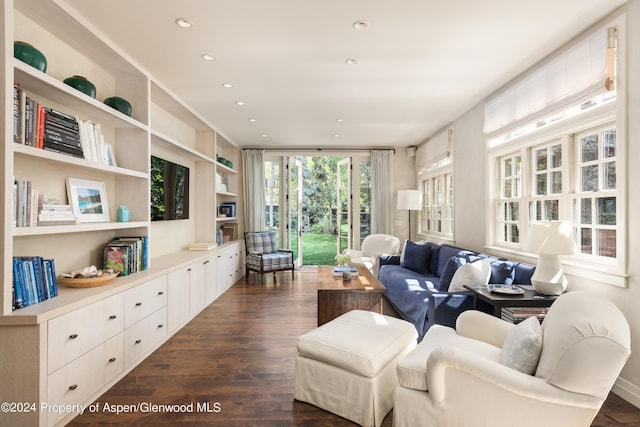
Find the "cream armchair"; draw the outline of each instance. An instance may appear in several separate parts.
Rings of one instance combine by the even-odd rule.
[[[613,303],[601,297],[578,291],[564,294],[552,305],[541,328],[533,318],[516,326],[477,311],[467,311],[458,317],[457,330],[441,326],[433,326],[419,345],[399,362],[397,370],[399,383],[395,393],[394,427],[422,426],[433,427],[458,426],[589,426],[597,413],[630,354],[630,333],[628,324],[621,312]],[[517,367],[534,372],[529,374],[513,368],[514,358],[528,359],[529,365],[516,360]]]
[[[384,254],[393,255],[399,254],[401,244],[400,239],[394,236],[385,234],[372,234],[364,238],[361,246],[361,250],[346,249],[342,252],[351,256],[351,265],[364,265],[377,277],[379,262],[379,256]]]

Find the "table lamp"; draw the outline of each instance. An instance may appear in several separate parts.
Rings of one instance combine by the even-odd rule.
[[[539,293],[549,295],[560,295],[566,290],[567,284],[560,262],[560,255],[570,255],[575,253],[576,248],[573,227],[569,221],[545,221],[530,224],[528,239],[525,250],[538,254],[538,262],[534,273],[531,279],[534,289]]]

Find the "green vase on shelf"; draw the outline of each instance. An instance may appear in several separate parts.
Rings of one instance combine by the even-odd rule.
[[[74,75],[63,80],[64,83],[80,91],[93,98],[97,97],[96,96],[96,89],[95,85],[84,77],[78,75]]]
[[[29,43],[21,41],[14,41],[14,57],[19,60],[43,72],[46,72],[47,66],[47,61],[45,56],[37,49]]]

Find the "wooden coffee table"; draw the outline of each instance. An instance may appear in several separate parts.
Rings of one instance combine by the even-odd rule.
[[[317,298],[318,302],[318,326],[328,322],[342,314],[356,309],[382,313],[382,297],[386,289],[371,273],[366,267],[357,265],[358,275],[353,275],[351,280],[343,280],[341,276],[332,276],[332,266],[320,266],[318,272]]]

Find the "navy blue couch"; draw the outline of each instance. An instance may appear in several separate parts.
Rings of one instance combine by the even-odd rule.
[[[459,314],[475,307],[475,295],[470,291],[448,292],[449,284],[457,268],[465,263],[488,257],[491,259],[491,275],[489,283],[498,284],[531,284],[530,279],[535,269],[532,265],[490,257],[488,255],[449,245],[430,242],[418,244],[408,241],[405,245],[403,263],[400,256],[381,256],[380,261],[379,280],[386,288],[385,296],[402,318],[414,324],[421,340],[431,326],[437,324],[453,327]]]

